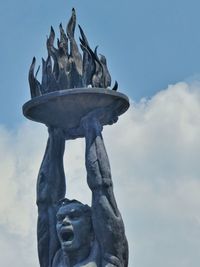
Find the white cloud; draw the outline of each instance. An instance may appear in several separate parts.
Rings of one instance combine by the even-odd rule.
[[[127,113],[119,119],[119,122],[111,127],[106,127],[104,131],[104,137],[111,164],[116,196],[119,206],[124,218],[130,249],[130,266],[151,267],[158,266],[169,267],[195,267],[199,266],[200,242],[200,180],[199,176],[200,140],[200,85],[196,82],[183,82],[171,86],[155,95],[151,100],[143,100],[139,103],[132,103],[131,107]],[[2,236],[0,243],[0,249],[5,252],[0,254],[0,262],[2,266],[11,266],[11,254],[16,258],[15,266],[37,266],[35,226],[36,228],[35,185],[37,174],[44,150],[46,139],[46,133],[44,128],[30,122],[21,125],[16,132],[12,132],[0,126],[0,196],[1,200],[0,207],[0,232]],[[90,193],[86,184],[84,164],[84,140],[72,141],[66,146],[65,165],[67,177],[68,193],[70,198],[77,198],[84,202],[90,202]]]

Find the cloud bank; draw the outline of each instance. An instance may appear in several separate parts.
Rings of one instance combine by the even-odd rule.
[[[120,118],[118,124],[104,128],[104,138],[111,164],[115,195],[124,219],[130,250],[130,266],[151,267],[159,266],[166,267],[195,267],[199,266],[200,242],[200,166],[199,162],[200,154],[200,84],[196,82],[184,82],[169,86],[166,90],[158,92],[151,100],[142,99],[139,103],[132,103],[128,112]],[[38,171],[44,152],[47,136],[45,128],[32,122],[25,122],[13,132],[0,125],[0,237],[0,266],[26,266],[33,267],[38,266],[36,243],[36,220],[37,212],[35,202],[35,185]],[[76,140],[66,145],[65,166],[68,186],[67,191],[69,198],[76,198],[86,203],[90,203],[91,194],[86,184],[86,176],[84,164],[84,140]]]

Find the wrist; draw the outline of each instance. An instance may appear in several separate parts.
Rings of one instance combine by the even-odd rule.
[[[101,134],[102,130],[103,130],[103,126],[102,125],[96,117],[86,117],[82,119],[81,124],[82,128],[85,133],[85,135],[92,134],[92,135],[95,134]]]
[[[63,130],[59,128],[55,128],[50,126],[49,128],[48,126],[48,130],[49,136],[50,138],[58,140],[62,140],[65,141],[64,135],[64,131]]]

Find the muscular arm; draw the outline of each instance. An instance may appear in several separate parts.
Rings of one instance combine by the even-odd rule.
[[[102,128],[96,118],[91,118],[84,121],[84,126],[86,141],[86,158],[87,180],[89,186],[92,191],[92,208],[93,224],[96,237],[101,247],[102,257],[104,258],[102,266],[110,266],[109,263],[113,266],[125,267],[128,263],[128,247],[125,235],[123,222],[115,200],[109,162],[101,132]]]
[[[38,216],[38,225],[37,229],[38,243],[38,250],[40,265],[42,267],[50,267],[51,265],[52,259],[59,245],[56,232],[55,225],[56,225],[55,218],[56,209],[55,204],[60,199],[64,198],[66,189],[65,186],[65,177],[63,165],[63,157],[65,145],[65,141],[61,130],[57,129],[49,129],[49,136],[45,153],[40,169],[38,177],[37,186],[37,194]]]

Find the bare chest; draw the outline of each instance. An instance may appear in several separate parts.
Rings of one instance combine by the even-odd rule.
[[[52,267],[98,267],[98,263],[97,265],[98,259],[95,257],[89,258],[79,263],[72,265],[71,265],[68,263],[67,262],[64,258],[62,254],[63,253],[60,253],[56,255],[56,257],[53,262]]]

